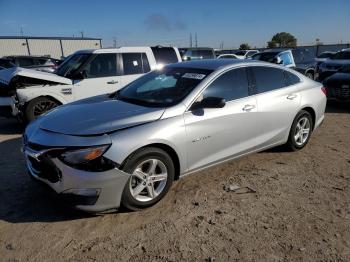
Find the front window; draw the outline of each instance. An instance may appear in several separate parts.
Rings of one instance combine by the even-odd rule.
[[[350,60],[350,51],[343,51],[339,52],[335,54],[330,58],[333,59],[346,60]]]
[[[111,53],[107,53],[105,54],[99,54],[94,57],[93,60],[86,64],[82,70],[85,79],[86,78],[96,78],[105,77],[116,76],[117,74],[116,58],[116,54]]]
[[[57,75],[70,78],[69,77],[71,76],[90,58],[92,54],[77,54],[73,55],[60,65],[56,72]]]
[[[205,78],[213,71],[207,70],[184,68],[163,68],[165,69],[151,72],[149,74],[145,75],[131,83],[117,93],[117,99],[127,102],[149,107],[168,107],[179,103]]]

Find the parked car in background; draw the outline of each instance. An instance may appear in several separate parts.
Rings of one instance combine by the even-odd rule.
[[[327,91],[327,98],[331,100],[336,100],[339,102],[350,102],[350,65],[346,65],[341,68],[335,73],[323,81],[323,84]]]
[[[315,80],[315,74],[316,66],[317,62],[314,55],[306,49],[292,49],[290,50],[271,50],[258,53],[252,56],[252,59],[257,60],[269,62],[283,65],[287,67],[290,67],[310,78]]]
[[[218,56],[217,59],[240,59],[234,54],[222,54]]]
[[[323,80],[337,72],[339,69],[345,66],[350,65],[350,49],[342,49],[344,50],[338,52],[318,66],[318,70],[317,72],[319,81],[323,81]]]
[[[326,99],[322,85],[290,69],[276,65],[262,62],[224,59],[183,62],[167,66],[160,70],[155,70],[136,80],[114,94],[103,95],[69,104],[53,110],[30,124],[26,129],[23,138],[23,146],[27,167],[31,176],[47,184],[76,208],[93,212],[116,208],[121,205],[133,211],[151,206],[163,198],[175,180],[184,175],[248,154],[284,144],[292,151],[301,149],[307,144],[313,131],[320,125],[324,118]]]
[[[319,55],[316,57],[316,61],[319,62],[323,62],[330,58],[332,58],[333,55],[337,53],[336,52],[326,51],[324,52],[323,52]]]
[[[179,51],[181,55],[183,61],[195,60],[202,59],[215,59],[216,57],[215,53],[213,48],[201,47],[193,47],[189,48],[179,48]]]
[[[10,67],[15,67],[16,65],[12,63],[13,62],[9,59],[5,58],[0,58],[0,70],[3,69],[12,68]]]
[[[259,53],[259,51],[257,50],[240,50],[233,53],[240,59],[245,59],[250,58],[255,54]]]
[[[29,122],[46,112],[59,105],[65,104],[73,101],[116,91],[142,75],[154,69],[158,69],[167,64],[182,61],[177,48],[155,46],[157,47],[123,47],[111,49],[83,50],[76,52],[61,64],[54,74],[19,68],[4,70],[0,70],[0,81],[2,84],[0,94],[13,102],[7,105],[7,110],[11,109],[13,115],[18,117],[23,120]]]
[[[6,56],[2,58],[5,58],[9,60],[14,64],[19,67],[28,68],[26,69],[31,69],[48,72],[54,72],[60,63],[60,60],[47,57],[37,56]]]

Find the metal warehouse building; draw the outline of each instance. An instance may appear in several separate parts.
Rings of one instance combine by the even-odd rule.
[[[102,48],[101,39],[97,38],[89,38],[67,37],[30,37],[0,36],[0,57],[4,56],[13,55],[30,55],[45,56],[49,56],[53,58],[58,58],[65,57],[80,49],[91,49]]]

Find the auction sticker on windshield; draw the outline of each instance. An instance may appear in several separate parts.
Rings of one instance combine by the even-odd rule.
[[[193,73],[186,73],[181,77],[183,78],[187,78],[201,80],[207,76],[203,74]]]

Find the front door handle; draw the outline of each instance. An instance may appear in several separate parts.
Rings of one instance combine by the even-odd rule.
[[[108,81],[107,84],[117,84],[118,82],[119,81],[112,80],[110,81]]]
[[[254,106],[256,105],[252,105],[248,104],[246,105],[241,109],[244,111],[249,112],[256,107]]]
[[[291,94],[287,96],[287,99],[292,100],[296,98],[298,96],[295,94]]]

